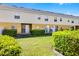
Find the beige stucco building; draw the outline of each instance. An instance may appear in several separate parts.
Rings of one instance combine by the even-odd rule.
[[[56,29],[54,28],[58,28],[59,31],[61,28],[64,29],[68,29],[73,26],[75,28],[73,29],[78,29],[79,23],[79,17],[77,16],[68,15],[56,13],[47,11],[38,10],[26,8],[21,7],[9,6],[4,5],[0,5],[0,31],[3,29],[17,29],[17,33],[20,34],[25,33],[26,34],[30,33],[30,30],[37,29],[43,29],[48,28],[48,29],[52,28]]]

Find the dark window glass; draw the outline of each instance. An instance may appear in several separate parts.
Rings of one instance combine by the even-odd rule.
[[[46,18],[45,21],[48,21],[48,18]]]
[[[57,18],[54,18],[54,22],[57,22]]]
[[[15,19],[20,19],[20,16],[14,16]]]
[[[62,18],[60,18],[60,21],[62,21]]]
[[[74,23],[74,21],[71,22]]]
[[[70,22],[69,19],[68,22]]]
[[[42,18],[38,17],[38,21],[39,20]]]

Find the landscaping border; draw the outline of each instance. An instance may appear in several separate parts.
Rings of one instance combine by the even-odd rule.
[[[65,56],[63,55],[54,49],[53,48],[53,52],[55,53],[55,56]]]

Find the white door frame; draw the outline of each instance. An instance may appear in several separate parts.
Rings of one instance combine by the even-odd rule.
[[[29,34],[30,33],[30,29],[29,25],[25,25],[25,34]]]

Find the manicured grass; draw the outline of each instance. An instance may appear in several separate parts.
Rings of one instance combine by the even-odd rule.
[[[17,41],[20,45],[22,47],[22,51],[21,55],[24,56],[53,56],[54,54],[52,49],[54,48],[51,48],[51,43],[50,42],[51,36],[45,36],[43,37],[35,37],[25,38],[17,39]]]

